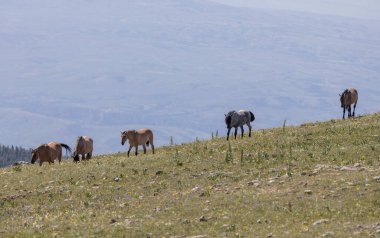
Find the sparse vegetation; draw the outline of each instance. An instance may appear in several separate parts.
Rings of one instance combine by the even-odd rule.
[[[350,236],[365,237],[379,237],[380,227],[380,113],[348,120],[333,120],[321,123],[307,123],[297,127],[283,126],[278,128],[256,131],[249,137],[240,138],[227,142],[225,137],[208,141],[197,141],[193,143],[158,148],[155,155],[150,154],[127,158],[125,153],[97,156],[88,162],[75,164],[71,161],[40,166],[26,165],[14,168],[0,169],[0,237],[56,236],[71,237],[83,236],[108,237],[159,237],[203,235],[209,237],[321,237],[346,237]]]

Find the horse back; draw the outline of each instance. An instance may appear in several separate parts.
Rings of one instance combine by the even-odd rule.
[[[48,148],[48,149],[50,152],[51,153],[55,155],[57,155],[62,152],[62,148],[61,143],[57,142],[51,142],[47,144]]]
[[[137,143],[140,144],[144,144],[149,141],[151,143],[153,143],[153,131],[148,128],[144,128],[137,130]]]

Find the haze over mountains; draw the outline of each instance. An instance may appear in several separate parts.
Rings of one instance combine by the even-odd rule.
[[[78,135],[91,135],[95,141],[95,153],[105,153],[127,150],[120,145],[120,130],[150,126],[155,132],[156,145],[168,144],[171,136],[178,143],[211,136],[211,132],[218,130],[220,135],[225,135],[224,113],[233,109],[251,109],[256,115],[255,129],[282,125],[284,120],[291,124],[342,117],[338,95],[345,87],[354,86],[360,91],[357,113],[361,114],[379,111],[380,59],[380,17],[366,17],[339,8],[340,14],[327,13],[265,5],[276,1],[271,1],[257,7],[237,1],[237,6],[226,5],[224,0],[207,1],[203,0],[131,0],[127,1],[79,0],[75,1],[15,0],[0,2],[0,72],[2,92],[0,96],[0,143],[32,147],[54,140],[72,144]],[[356,2],[346,1],[349,6]],[[374,3],[369,0],[364,4]]]

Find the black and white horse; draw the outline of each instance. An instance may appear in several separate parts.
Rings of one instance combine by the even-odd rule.
[[[235,132],[234,134],[236,140],[237,132],[237,128],[239,127],[241,128],[242,138],[244,134],[244,132],[243,125],[246,124],[249,128],[249,137],[251,137],[251,127],[250,123],[254,121],[256,119],[255,118],[254,114],[250,111],[245,110],[241,110],[237,112],[235,111],[231,111],[226,114],[225,115],[225,122],[227,126],[228,131],[227,134],[227,141],[229,138],[229,136],[231,128],[233,127],[235,128]]]

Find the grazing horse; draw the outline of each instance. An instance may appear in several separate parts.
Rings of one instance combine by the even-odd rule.
[[[250,122],[254,122],[255,118],[254,114],[250,111],[245,110],[241,110],[237,112],[235,111],[231,111],[226,114],[225,115],[225,122],[227,126],[228,131],[227,134],[227,141],[229,138],[229,134],[232,127],[236,128],[235,129],[235,133],[234,134],[236,140],[237,132],[237,128],[239,127],[241,128],[242,138],[244,134],[244,132],[243,125],[246,124],[249,128],[249,137],[251,137],[251,128]]]
[[[87,136],[79,136],[77,140],[75,145],[75,149],[72,156],[74,162],[78,162],[80,160],[79,155],[81,155],[82,161],[91,159],[93,150],[93,139]]]
[[[348,117],[354,117],[355,115],[355,111],[358,99],[358,94],[357,90],[353,88],[348,88],[350,89],[346,89],[340,96],[341,107],[343,108],[343,119],[345,119],[345,111],[347,108],[348,112]],[[354,107],[352,115],[351,113],[351,105],[354,104]]]
[[[56,142],[49,142],[51,143],[41,145],[37,148],[33,150],[32,151],[32,158],[31,162],[33,165],[38,158],[41,161],[39,162],[40,166],[41,166],[43,162],[49,162],[49,164],[54,162],[54,161],[57,157],[60,164],[62,156],[62,147],[64,147],[70,154],[71,152],[71,148],[67,145],[62,143]]]
[[[137,157],[138,151],[138,145],[142,145],[144,150],[144,154],[146,154],[146,144],[148,147],[150,142],[152,149],[154,155],[153,133],[150,129],[146,128],[142,128],[144,129],[134,130],[129,130],[122,132],[121,133],[121,143],[123,146],[127,139],[129,140],[129,143],[128,158],[132,147],[135,147],[135,154]]]

